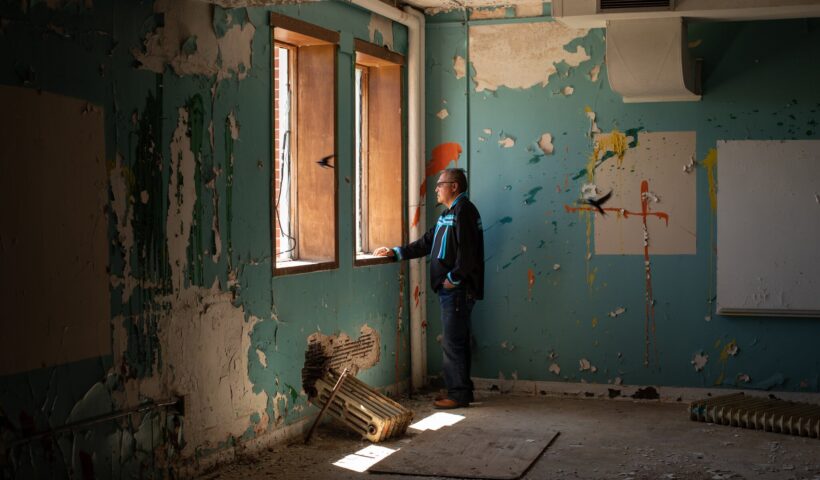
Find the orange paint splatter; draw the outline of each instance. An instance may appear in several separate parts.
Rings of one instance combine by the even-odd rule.
[[[420,289],[418,285],[415,288],[413,296],[414,296],[415,306],[417,307],[419,306],[420,296]]]
[[[432,151],[432,158],[428,160],[425,169],[425,177],[420,186],[419,195],[422,199],[426,196],[427,190],[427,177],[437,174],[448,167],[451,162],[455,162],[457,167],[462,148],[458,142],[447,142],[434,147]],[[412,222],[413,227],[417,226],[420,220],[421,208],[417,207],[414,218]]]
[[[535,281],[535,275],[533,270],[532,269],[528,269],[527,273],[528,279],[528,296],[531,301],[532,295],[532,289],[534,285]]]

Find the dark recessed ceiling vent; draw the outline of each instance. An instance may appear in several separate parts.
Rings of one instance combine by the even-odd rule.
[[[599,12],[605,12],[629,10],[674,10],[674,0],[599,0]]]

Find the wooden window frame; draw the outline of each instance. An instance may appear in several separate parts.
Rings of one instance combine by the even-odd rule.
[[[296,255],[294,260],[286,262],[277,262],[277,246],[278,240],[276,232],[277,219],[276,202],[277,191],[275,183],[279,172],[277,166],[276,149],[272,147],[271,204],[271,220],[272,276],[279,276],[335,269],[339,267],[338,168],[338,114],[337,110],[338,94],[338,53],[339,33],[299,20],[272,12],[270,16],[271,34],[271,142],[275,145],[276,137],[275,124],[276,106],[273,92],[277,81],[274,65],[276,52],[275,46],[279,44],[294,47],[296,53],[291,61],[297,66],[293,73],[296,78],[299,74],[299,47],[332,46],[333,77],[332,102],[332,111],[333,157],[331,161],[333,166],[332,181],[333,185],[332,198],[333,225],[331,234],[333,239],[332,260],[313,260],[300,258],[304,252],[299,242],[306,241],[303,235],[311,236],[310,232],[302,232],[299,217],[300,210],[298,169],[299,151],[302,147],[299,141],[299,100],[301,84],[297,78],[293,94],[292,113],[293,133],[290,138],[291,150],[294,154],[291,160],[291,221],[295,225],[292,230],[296,243],[295,247]]]
[[[372,79],[370,69],[386,66],[398,67],[399,77],[400,112],[399,119],[399,148],[400,152],[399,167],[400,176],[398,193],[399,197],[399,210],[401,227],[400,243],[404,244],[408,239],[405,198],[404,192],[406,184],[406,162],[405,119],[407,102],[404,83],[405,71],[405,57],[380,46],[358,39],[354,39],[354,46],[356,53],[355,67],[365,67],[368,71],[367,77]],[[358,267],[392,263],[394,259],[387,257],[377,257],[370,255],[360,255],[357,248],[357,238],[360,233],[354,217],[353,240],[353,251],[354,267]],[[362,134],[363,144],[367,143],[369,132],[369,113],[363,116]],[[363,178],[368,179],[367,171],[372,163],[369,158],[372,151],[368,146],[366,152],[367,158],[362,160]],[[364,195],[369,196],[369,180],[363,182]],[[372,245],[366,244],[365,248],[371,251],[376,247],[385,246],[391,247],[396,245]],[[365,197],[363,198],[362,216],[368,215]],[[368,84],[364,84],[363,88],[367,93],[367,103],[371,102]],[[354,193],[353,198],[353,206],[354,212],[359,208]],[[370,228],[369,221],[365,218],[362,225]],[[363,110],[369,107],[363,104]]]

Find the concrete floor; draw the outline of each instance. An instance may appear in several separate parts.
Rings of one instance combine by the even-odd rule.
[[[449,411],[480,420],[489,427],[500,425],[560,430],[560,435],[523,477],[527,479],[742,479],[820,479],[820,440],[689,421],[686,403],[672,404],[647,401],[588,399],[484,394],[469,408]],[[305,447],[301,442],[274,447],[252,456],[242,456],[234,463],[222,466],[200,477],[206,479],[286,478],[291,479],[428,479],[433,477],[396,476],[352,472],[332,465],[337,460],[369,445],[340,425],[329,423],[318,428],[310,445]],[[431,404],[432,395],[400,401],[415,412],[416,421],[434,413]],[[393,449],[411,443],[415,432],[409,429],[405,438],[379,444]]]

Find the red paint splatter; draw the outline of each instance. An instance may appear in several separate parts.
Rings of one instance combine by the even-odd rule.
[[[428,325],[426,320],[425,320],[421,322],[421,327],[424,329],[426,329]]]
[[[420,287],[417,285],[415,288],[413,296],[414,296],[415,306],[417,307],[419,306],[420,296]]]
[[[649,239],[645,236],[644,247],[645,275],[645,355],[644,362],[645,366],[649,366],[649,355],[650,343],[654,344],[656,361],[657,362],[656,322],[655,318],[653,290],[651,280],[651,270],[649,252]],[[625,219],[632,215],[641,217],[645,235],[648,235],[647,218],[652,215],[663,220],[668,227],[669,215],[664,212],[650,212],[649,207],[649,200],[648,195],[649,189],[647,180],[643,180],[640,187],[641,209],[640,213],[614,207],[603,208],[604,211],[619,212]],[[597,212],[596,208],[592,206],[573,207],[565,204],[564,207],[567,212],[586,211]],[[650,342],[650,331],[653,340]]]

